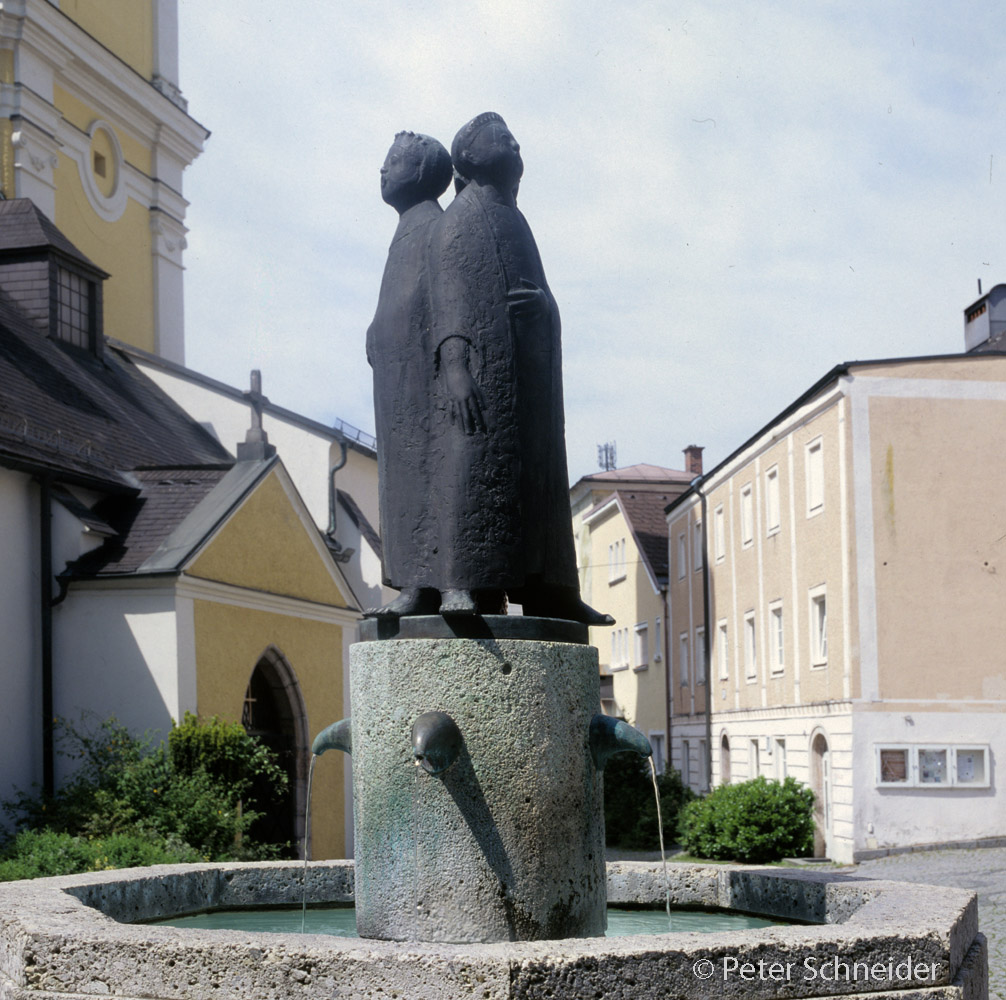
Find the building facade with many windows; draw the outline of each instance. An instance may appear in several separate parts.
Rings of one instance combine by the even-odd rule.
[[[843,860],[915,844],[969,840],[1006,833],[1006,802],[994,792],[997,751],[1006,751],[999,720],[1006,701],[1004,598],[995,571],[1006,544],[1006,514],[999,500],[1005,484],[998,430],[1006,416],[1006,355],[989,353],[847,364],[837,367],[667,509],[670,560],[667,615],[670,652],[671,761],[694,789],[755,777],[796,777],[816,791],[817,854]]]

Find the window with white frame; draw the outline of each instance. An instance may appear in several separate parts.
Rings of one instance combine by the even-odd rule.
[[[725,517],[723,505],[721,504],[714,511],[714,551],[716,563],[724,560],[726,552],[725,543]]]
[[[716,656],[718,668],[718,675],[720,680],[728,680],[729,674],[728,626],[726,620],[722,620],[717,624],[716,643]]]
[[[626,572],[625,539],[621,538],[608,545],[609,567],[609,583],[615,583],[625,578]]]
[[[776,738],[774,750],[774,776],[776,780],[781,782],[785,780],[787,773],[786,742],[784,738]]]
[[[684,785],[691,784],[692,776],[690,746],[690,740],[682,740],[682,761],[681,772]]]
[[[654,662],[660,662],[662,659],[662,618],[656,617],[655,622],[652,658]]]
[[[826,589],[823,585],[810,590],[810,625],[811,667],[822,667],[827,665],[828,653],[827,604]]]
[[[679,636],[679,642],[678,646],[679,654],[679,672],[680,684],[684,686],[689,683],[690,664],[689,659],[689,638],[687,632],[682,632]]]
[[[766,521],[766,529],[768,536],[777,533],[780,529],[780,512],[779,473],[778,466],[774,466],[767,471],[765,484],[766,490],[765,499]]]
[[[696,683],[704,684],[706,680],[706,636],[704,627],[698,627],[696,631],[695,656],[695,667]]]
[[[757,677],[757,654],[755,613],[753,609],[744,615],[744,654],[745,676],[748,681],[754,681]]]
[[[678,536],[677,543],[677,557],[678,579],[684,579],[687,569],[687,546],[685,533],[681,532]]]
[[[823,510],[824,504],[824,480],[823,439],[819,437],[806,445],[805,459],[806,463],[806,485],[807,517],[812,516]]]
[[[659,774],[663,773],[665,769],[665,734],[662,732],[655,732],[651,731],[649,734],[649,739],[652,750],[652,759],[655,770]]]
[[[753,485],[749,482],[741,489],[741,534],[742,546],[747,547],[753,543],[754,520],[753,503]]]
[[[769,638],[768,655],[771,673],[776,674],[783,672],[785,664],[785,653],[783,607],[781,601],[776,601],[769,605]]]
[[[883,787],[920,787],[963,788],[990,787],[989,763],[990,757],[988,745],[961,744],[879,744],[875,746],[876,760],[876,785]]]
[[[703,566],[703,526],[702,521],[696,521],[693,526],[693,564],[696,571],[700,570]]]
[[[649,662],[649,647],[648,622],[643,622],[636,625],[634,631],[635,658],[634,669],[639,670],[647,669]]]
[[[610,671],[626,670],[629,665],[629,646],[628,627],[614,629],[611,636],[612,644],[612,657]]]
[[[707,741],[701,738],[698,742],[698,766],[699,786],[700,790],[705,791],[709,789],[708,766],[708,756]]]

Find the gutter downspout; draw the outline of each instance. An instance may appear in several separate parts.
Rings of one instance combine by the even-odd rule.
[[[337,523],[336,516],[336,473],[345,466],[348,460],[348,447],[345,439],[339,439],[341,453],[340,460],[330,470],[328,486],[329,512],[329,522],[326,534],[334,543]]]
[[[711,598],[709,548],[709,533],[707,497],[702,488],[702,477],[695,479],[693,485],[700,498],[702,525],[702,552],[703,612],[705,639],[704,648],[706,753],[705,768],[707,791],[712,789],[712,738],[711,705],[712,697],[711,652],[713,636],[711,630]]]
[[[53,642],[52,613],[53,603],[52,564],[52,513],[51,480],[47,475],[38,479],[40,490],[40,601],[41,623],[41,679],[43,758],[43,788],[46,796],[54,795],[54,728],[53,705]]]

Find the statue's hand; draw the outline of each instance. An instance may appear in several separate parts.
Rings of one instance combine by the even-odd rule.
[[[537,320],[548,315],[550,308],[549,298],[545,291],[526,279],[521,279],[520,287],[512,289],[507,295],[507,304],[511,312],[521,319],[532,320]]]
[[[447,391],[450,402],[452,422],[459,423],[465,434],[470,435],[486,429],[482,411],[479,391],[467,367],[463,365],[450,365],[445,368],[445,378]]]

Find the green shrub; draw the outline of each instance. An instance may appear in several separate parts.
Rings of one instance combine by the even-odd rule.
[[[639,850],[659,850],[659,835],[656,802],[649,762],[629,751],[612,755],[604,768],[604,804],[606,839],[607,846]],[[694,794],[682,781],[678,771],[670,770],[657,776],[665,846],[669,847],[676,839],[679,812],[684,804],[695,798]]]
[[[8,844],[0,865],[0,881],[6,881],[166,863],[193,862],[203,860],[196,851],[182,843],[166,841],[152,842],[145,837],[126,833],[114,834],[106,838],[91,838],[46,830],[23,830]]]
[[[809,854],[813,846],[813,792],[789,776],[781,783],[760,776],[747,782],[720,786],[704,797],[687,805],[682,814],[680,827],[682,843],[688,852],[700,857],[749,863],[761,863]]]
[[[239,726],[213,718],[204,724],[188,713],[181,726],[174,727],[167,743],[137,738],[112,719],[89,729],[59,722],[59,753],[78,764],[74,774],[51,796],[22,792],[2,807],[14,821],[18,836],[0,852],[0,860],[11,863],[10,871],[48,873],[53,868],[72,864],[75,871],[88,870],[95,859],[108,858],[107,867],[181,860],[259,859],[277,856],[281,845],[260,844],[247,835],[254,822],[273,802],[254,802],[249,795],[254,781],[281,794],[289,781],[268,750]],[[61,839],[18,842],[24,833],[50,834]],[[21,873],[6,877],[33,877]]]

